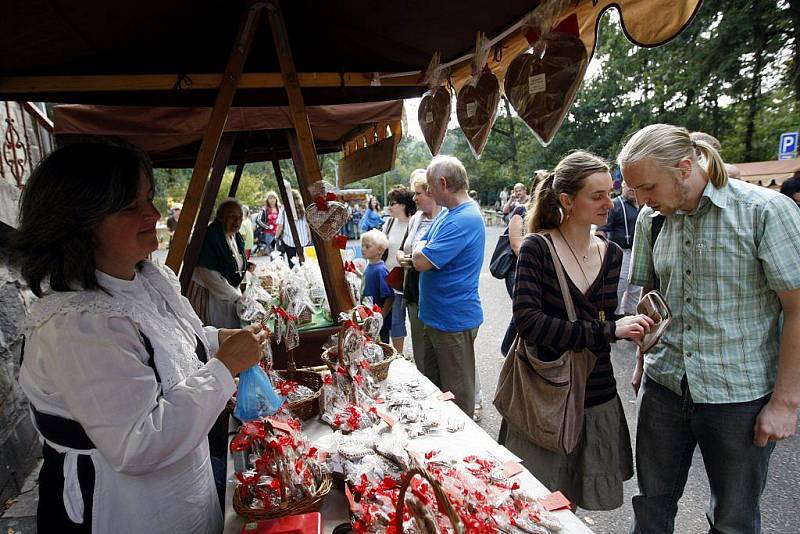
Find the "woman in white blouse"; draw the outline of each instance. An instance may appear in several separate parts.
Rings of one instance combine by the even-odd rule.
[[[222,520],[209,457],[207,433],[235,389],[234,376],[257,362],[264,333],[254,330],[221,330],[204,327],[181,292],[174,273],[146,260],[158,245],[155,228],[159,215],[153,204],[153,177],[146,156],[128,148],[97,143],[75,143],[46,156],[33,173],[22,196],[19,226],[12,245],[19,268],[38,300],[33,303],[25,325],[25,343],[19,381],[30,402],[35,424],[43,440],[43,463],[39,479],[38,532],[99,533],[218,533]]]
[[[215,219],[207,228],[188,292],[189,299],[201,320],[206,324],[221,328],[237,328],[242,324],[236,308],[241,295],[240,285],[247,267],[244,240],[239,232],[243,219],[243,206],[236,198],[226,198],[218,206]]]

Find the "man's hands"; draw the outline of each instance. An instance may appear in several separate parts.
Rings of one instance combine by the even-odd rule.
[[[788,405],[773,398],[764,406],[757,417],[754,429],[754,442],[757,447],[765,447],[769,441],[778,441],[786,439],[794,435],[797,427],[797,407]]]
[[[249,368],[258,363],[261,356],[261,345],[268,339],[267,332],[261,325],[253,325],[245,329],[219,331],[220,346],[216,357],[226,366],[234,377],[242,371]]]

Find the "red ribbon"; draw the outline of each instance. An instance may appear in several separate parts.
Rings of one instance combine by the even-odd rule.
[[[344,268],[345,272],[349,272],[356,273],[357,275],[357,271],[355,265],[352,261],[346,261],[344,264]]]
[[[288,313],[286,310],[279,306],[272,306],[273,311],[282,317],[284,320],[289,321],[295,321],[296,317]]]
[[[347,237],[342,235],[337,235],[332,239],[332,243],[334,247],[341,250],[345,250],[347,245]]]

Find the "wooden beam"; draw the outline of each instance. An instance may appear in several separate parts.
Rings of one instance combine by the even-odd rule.
[[[236,195],[245,164],[242,160],[237,166],[229,189],[228,196],[231,197],[236,197]]]
[[[190,235],[212,163],[224,129],[237,87],[262,11],[262,4],[252,1],[247,7],[242,19],[218,94],[201,145],[183,205],[183,209],[168,254],[166,263],[174,272],[179,273],[186,246]]]
[[[187,91],[217,89],[222,85],[223,75],[218,73],[197,73],[187,75],[169,74],[95,75],[73,76],[25,76],[0,78],[0,93],[8,95],[37,93],[88,92],[170,91],[176,88]],[[297,73],[298,82],[302,88],[349,87],[367,87],[373,85],[372,73],[348,72],[341,74],[336,72]],[[281,73],[243,73],[238,84],[240,89],[256,89],[283,88],[283,79]],[[386,87],[425,87],[418,74],[408,75],[381,79],[380,85]]]
[[[289,142],[295,164],[299,172],[297,176],[300,192],[306,205],[314,203],[308,188],[313,183],[322,179],[313,137],[305,107],[301,89],[294,63],[279,0],[269,0],[266,9],[288,99],[294,131],[288,132]],[[340,251],[330,242],[322,239],[312,230],[312,236],[328,298],[332,317],[337,318],[340,312],[350,310],[354,303],[346,284]]]
[[[291,195],[289,190],[286,186],[286,182],[280,168],[279,161],[276,157],[272,162],[274,172],[279,191],[286,215],[286,219],[290,230],[298,257],[301,264],[305,263],[304,251],[300,241],[296,223],[296,212],[293,195]]]
[[[194,230],[184,256],[183,265],[180,274],[180,279],[182,290],[185,294],[191,281],[194,268],[197,262],[211,217],[219,189],[237,136],[237,132],[227,132],[222,136],[215,158],[209,181],[206,185]]]

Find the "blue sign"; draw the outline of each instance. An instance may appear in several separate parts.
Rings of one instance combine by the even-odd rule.
[[[798,132],[789,132],[781,134],[780,138],[778,158],[780,160],[795,158],[797,156],[798,144]]]

